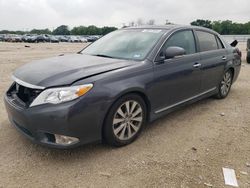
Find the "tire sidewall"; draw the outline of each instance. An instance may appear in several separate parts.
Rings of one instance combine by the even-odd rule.
[[[222,98],[222,99],[227,97],[231,89],[232,84],[233,80],[233,75],[231,70],[229,70],[225,71],[225,73],[223,75],[223,77],[220,83],[219,84],[219,89],[218,87],[219,91],[219,97]],[[231,82],[228,92],[227,91],[226,95],[223,95],[221,91],[221,89],[222,83],[221,83],[226,73],[229,73],[231,78]]]
[[[140,134],[144,127],[146,123],[147,111],[146,105],[143,99],[139,95],[133,94],[127,94],[127,95],[120,97],[111,107],[106,117],[103,129],[103,133],[104,141],[111,145],[116,146],[122,146],[127,145],[134,141]],[[116,137],[113,131],[113,118],[118,108],[125,102],[130,100],[133,100],[139,103],[141,106],[143,113],[143,119],[140,128],[136,134],[131,138],[127,140],[121,140]]]

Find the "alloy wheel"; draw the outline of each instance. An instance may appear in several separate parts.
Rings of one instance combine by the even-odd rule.
[[[139,131],[143,121],[143,111],[141,105],[137,102],[133,100],[130,100],[125,102],[119,107],[114,115],[113,119],[113,123],[112,128],[113,126],[113,132],[117,139],[118,138],[120,140],[128,140],[130,139]]]
[[[224,76],[222,81],[221,82],[221,88],[220,86],[221,94],[224,96],[226,96],[228,93],[230,89],[232,82],[232,77],[230,72],[226,72]]]

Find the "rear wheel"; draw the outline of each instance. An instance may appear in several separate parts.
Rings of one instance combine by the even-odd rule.
[[[128,144],[132,142],[137,138],[141,131],[146,121],[146,106],[144,100],[139,96],[135,94],[131,94],[124,96],[117,101],[115,103],[111,108],[106,118],[106,119],[103,132],[104,134],[104,138],[107,143],[114,146],[123,146]]]
[[[219,85],[219,91],[217,95],[215,96],[219,99],[221,99],[226,98],[230,91],[233,79],[233,75],[231,70],[229,70],[225,72],[223,76],[223,78]]]

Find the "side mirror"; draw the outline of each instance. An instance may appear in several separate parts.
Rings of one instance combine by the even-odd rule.
[[[186,54],[186,53],[185,49],[181,48],[182,47],[178,47],[172,46],[174,47],[168,47],[165,52],[165,58],[168,59],[173,58],[177,56],[181,56]]]

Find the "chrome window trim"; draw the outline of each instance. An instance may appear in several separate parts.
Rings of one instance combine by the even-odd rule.
[[[176,103],[172,105],[165,107],[154,112],[155,114],[160,113],[167,110],[177,106],[184,103],[199,97],[208,93],[215,90],[217,88],[215,87],[213,88],[212,88],[206,91],[192,97],[186,99],[182,101]]]
[[[12,74],[12,79],[17,83],[20,85],[24,86],[28,88],[35,89],[42,89],[42,90],[46,88],[44,87],[31,84],[28,83],[21,80],[17,78],[13,75]]]
[[[209,33],[214,35],[217,36],[222,43],[224,47],[223,49],[227,49],[227,45],[225,45],[225,42],[223,37],[217,33],[216,33],[212,31],[202,30],[204,29],[198,28],[187,28],[183,27],[185,28],[180,28],[170,32],[168,37],[165,38],[160,47],[157,51],[157,52],[154,57],[153,60],[154,63],[156,63],[156,59],[160,51],[167,40],[175,33],[181,31],[187,30],[191,30],[193,32],[194,36],[194,39],[195,37],[196,31],[200,31]],[[198,41],[196,41],[196,38],[195,40],[196,46],[196,51],[197,49],[196,53],[192,53],[194,54],[203,53],[199,51],[198,52],[197,45]],[[167,31],[166,34],[168,34]],[[218,48],[217,50],[219,50]],[[208,52],[207,50],[206,52]]]

